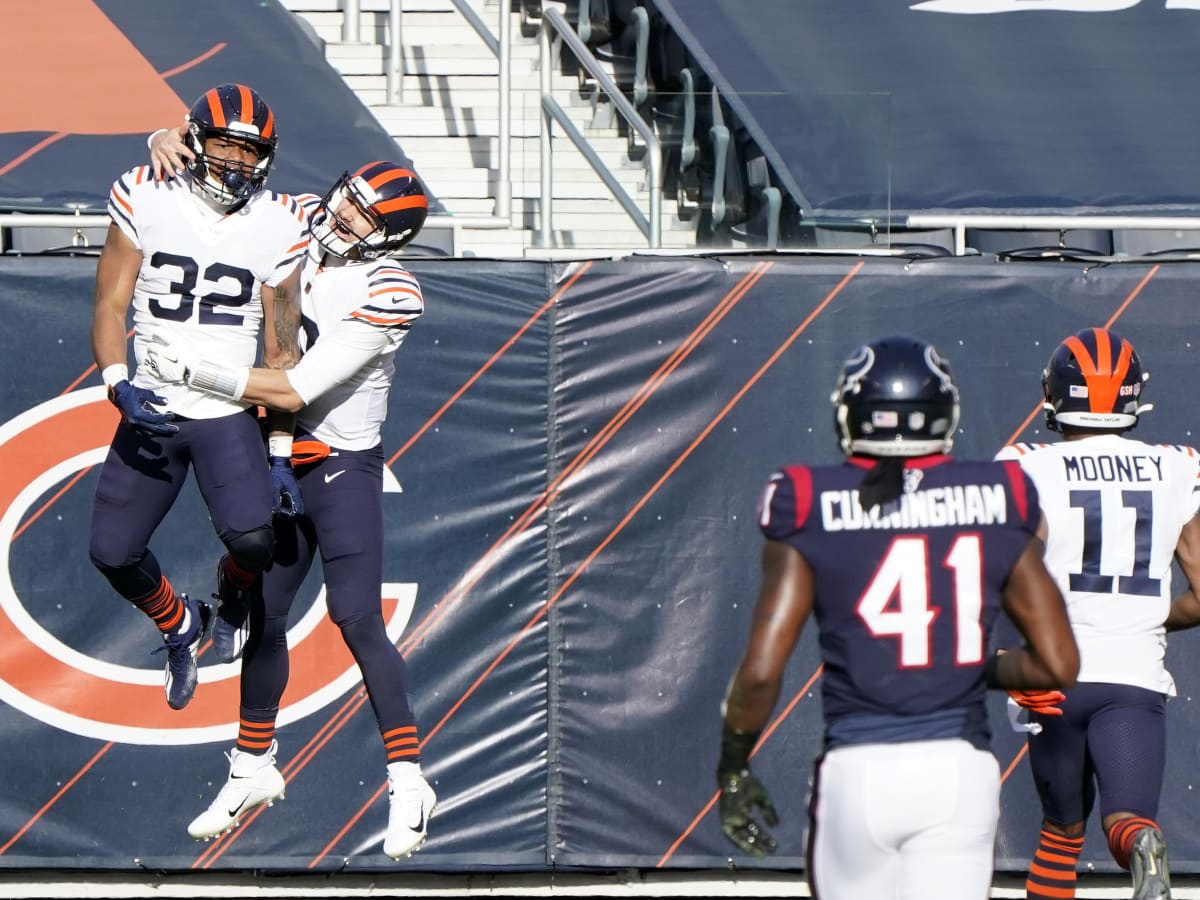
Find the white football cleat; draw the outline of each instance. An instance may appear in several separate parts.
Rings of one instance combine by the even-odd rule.
[[[209,808],[188,825],[188,835],[197,840],[207,840],[232,830],[247,813],[264,804],[270,806],[276,799],[283,799],[286,785],[282,775],[275,766],[277,743],[273,740],[270,749],[262,755],[251,754],[234,748],[227,756],[230,762],[230,773],[228,779]]]
[[[425,779],[419,765],[410,761],[388,764],[389,796],[389,814],[388,829],[383,845],[384,854],[394,860],[409,856],[423,844],[427,836],[427,824],[437,801],[435,792]]]

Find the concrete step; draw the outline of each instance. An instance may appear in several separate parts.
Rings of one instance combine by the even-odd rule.
[[[477,74],[438,75],[427,73],[406,72],[401,79],[401,88],[404,102],[412,102],[415,97],[418,102],[427,103],[433,98],[453,98],[458,91],[476,91],[492,97],[494,103],[498,95],[498,76]],[[386,104],[387,79],[385,72],[352,74],[341,73],[345,82],[367,106]],[[510,101],[514,107],[536,108],[540,101],[540,82],[537,73],[520,74],[513,72],[510,78]],[[552,79],[552,91],[563,106],[592,102],[590,98],[583,98],[579,93],[577,80],[560,78]]]
[[[468,216],[491,216],[494,210],[494,200],[490,198],[458,198],[447,202],[447,208],[454,214]],[[555,219],[561,214],[568,216],[576,215],[587,216],[596,214],[598,207],[596,201],[589,199],[567,198],[555,198],[553,207]],[[668,228],[679,231],[694,229],[694,222],[684,222],[674,214],[675,205],[672,201],[664,200],[664,229]],[[529,197],[513,197],[512,202],[512,215],[536,214],[540,208],[540,198],[535,196]],[[613,204],[612,210],[623,216],[623,210]]]
[[[449,180],[462,173],[485,173],[491,180],[497,176],[498,168],[495,164],[480,165],[478,159],[467,153],[453,151],[448,148],[441,151],[419,152],[412,149],[408,141],[401,146],[416,169],[425,177]],[[580,154],[563,154],[554,157],[552,172],[554,180],[599,180],[599,177]],[[509,170],[510,177],[533,182],[540,180],[541,167],[539,155],[511,155]],[[645,169],[639,164],[620,158],[615,158],[608,161],[620,184],[641,184],[647,179]]]
[[[282,5],[290,11],[301,14],[320,13],[334,12],[341,16],[343,0],[282,0]],[[402,13],[456,11],[450,0],[402,0]],[[373,13],[387,14],[390,9],[390,0],[360,0],[360,9],[362,14]],[[487,0],[483,5],[484,10],[497,8],[498,4],[493,0]]]
[[[453,91],[444,89],[439,83],[426,79],[423,84],[408,78],[402,88],[401,106],[408,108],[426,107],[439,109],[470,108],[498,108],[499,96],[496,78],[483,78],[479,86],[463,87]],[[509,98],[510,107],[514,115],[540,115],[540,88],[510,91]],[[594,106],[593,101],[580,95],[573,85],[568,85],[566,90],[555,90],[555,98],[564,109],[591,110]],[[383,82],[377,90],[356,89],[355,93],[368,107],[387,106],[385,76],[379,76]]]
[[[431,107],[397,107],[376,106],[368,108],[384,129],[401,141],[408,136],[428,136],[441,135],[461,138],[498,135],[500,130],[498,110],[485,108],[448,110]],[[514,113],[509,120],[510,133],[514,136],[532,138],[540,135],[542,126],[540,117]],[[570,119],[587,137],[600,132],[591,128],[591,111],[579,108],[566,111]],[[561,134],[561,129],[555,125],[554,134]]]
[[[470,176],[472,186],[494,188],[499,171],[495,165],[476,166],[471,158],[448,153],[413,153],[406,144],[403,149],[414,167],[423,178],[430,181],[451,182],[460,176]],[[552,177],[554,181],[600,181],[600,177],[582,157],[557,157],[553,162]],[[618,182],[628,191],[642,193],[647,176],[645,170],[638,164],[620,160],[612,160],[613,172]],[[541,177],[540,158],[535,156],[510,158],[509,178],[537,184]]]
[[[403,137],[400,142],[406,151],[424,157],[434,154],[454,154],[456,164],[459,160],[458,154],[465,154],[469,159],[471,165],[486,168],[496,168],[498,155],[498,138],[494,135],[484,135],[449,139],[442,136],[426,136]],[[624,158],[627,147],[626,139],[614,134],[592,136],[590,143],[601,157],[611,162],[612,157]],[[539,159],[540,136],[515,136],[510,143],[510,159],[514,162],[519,159]],[[556,136],[555,141],[566,140]]]
[[[385,66],[389,0],[360,0],[359,43],[342,43],[341,0],[281,0],[285,7],[300,14],[325,45],[326,58],[412,160],[418,172],[451,213],[439,227],[457,255],[512,258],[578,251],[582,255],[645,249],[648,242],[577,149],[558,130],[554,142],[554,227],[556,248],[534,248],[541,206],[540,159],[540,63],[536,41],[522,36],[513,15],[510,111],[513,137],[510,147],[511,228],[473,227],[469,222],[494,215],[498,158],[498,60],[448,0],[403,0],[401,34],[404,44],[403,103],[387,105]],[[611,104],[581,96],[577,77],[552,74],[554,95],[646,216],[650,200],[644,189],[646,174],[643,164],[628,159],[628,142],[612,127]],[[671,249],[695,247],[695,224],[678,219],[673,201],[664,197],[663,246]],[[472,0],[483,21],[498,35],[501,10],[510,8],[509,0]]]
[[[401,17],[400,28],[404,45],[428,47],[443,45],[484,45],[482,40],[464,17],[453,9],[443,12],[404,13]],[[342,43],[343,39],[343,15],[339,13],[311,13],[304,17],[320,38],[328,44]],[[359,18],[359,43],[386,45],[390,20],[386,13],[363,13]],[[536,58],[539,52],[537,39],[521,37],[519,29],[514,29],[510,52],[513,58]],[[483,22],[498,36],[500,27],[498,16],[483,15]]]
[[[499,64],[497,59],[489,53],[486,57],[480,56],[462,57],[448,56],[428,57],[423,54],[412,55],[411,48],[406,48],[403,58],[404,72],[411,75],[445,76],[452,75],[482,75],[499,77]],[[376,53],[369,55],[354,53],[335,53],[334,49],[356,48],[361,45],[326,45],[326,56],[330,66],[343,75],[379,75],[385,73],[383,50],[378,47]]]
[[[493,170],[450,168],[418,165],[414,159],[419,176],[439,198],[477,196],[482,197],[493,196],[496,189],[496,174]],[[606,185],[590,170],[563,171],[555,168],[553,182],[555,197],[592,198],[608,198],[612,196]],[[512,173],[511,184],[513,197],[540,197],[540,179],[518,170]],[[630,170],[620,170],[614,173],[618,184],[637,202],[645,179],[642,172]]]

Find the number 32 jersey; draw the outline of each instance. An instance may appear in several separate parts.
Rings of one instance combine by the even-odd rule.
[[[1197,492],[1200,458],[1192,448],[1167,445],[1151,445],[1121,436],[1101,434],[1052,444],[1015,444],[1001,449],[996,458],[1016,460],[1035,482],[1047,528],[1046,565],[1060,586],[1081,656],[1080,682],[1129,684],[1173,696],[1175,685],[1165,666],[1165,620],[1170,609],[1173,559],[1183,525],[1196,514],[1200,496]]]
[[[962,462],[940,455],[905,461],[903,497],[865,514],[858,502],[858,487],[873,461],[854,457],[839,466],[811,467],[793,466],[776,473],[766,487],[760,509],[760,526],[767,539],[789,543],[808,562],[814,577],[814,607],[824,668],[822,683],[827,749],[846,744],[907,741],[962,737],[981,749],[988,743],[983,670],[991,632],[1001,608],[1002,591],[1012,568],[1035,533],[1039,518],[1036,488],[1014,463]]]
[[[261,285],[276,286],[302,260],[307,243],[307,216],[294,198],[267,191],[257,193],[233,214],[221,214],[194,193],[187,174],[168,181],[155,181],[149,167],[142,166],[125,173],[113,184],[107,209],[113,222],[142,251],[143,259],[133,292],[134,352],[139,365],[132,383],[153,390],[165,399],[168,411],[193,419],[214,418],[239,412],[249,405],[208,394],[185,385],[161,383],[141,365],[147,347],[156,337],[188,347],[196,356],[234,367],[254,366],[263,316]]]

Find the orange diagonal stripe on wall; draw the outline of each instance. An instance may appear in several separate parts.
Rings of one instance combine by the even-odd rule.
[[[181,119],[186,106],[135,46],[91,0],[38,0],[32,3],[4,3],[4,45],[15,49],[0,55],[0,83],[7,86],[0,94],[0,133],[134,134],[148,132]]]

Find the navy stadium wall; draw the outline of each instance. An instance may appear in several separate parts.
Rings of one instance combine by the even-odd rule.
[[[410,666],[426,766],[441,799],[426,848],[399,867],[412,871],[724,868],[731,855],[712,812],[719,702],[746,632],[761,543],[753,516],[760,486],[780,463],[837,459],[828,396],[836,366],[858,341],[888,332],[914,332],[936,343],[955,364],[965,401],[957,452],[984,457],[1012,438],[1041,439],[1039,370],[1057,340],[1085,325],[1112,323],[1141,349],[1156,407],[1138,431],[1147,440],[1193,443],[1197,421],[1192,330],[1196,264],[1081,266],[968,259],[724,258],[554,263],[412,260],[429,306],[400,353],[385,442],[389,468],[384,606]],[[0,769],[8,774],[0,812],[0,869],[396,871],[379,849],[387,811],[380,739],[351,663],[322,611],[318,572],[304,588],[291,630],[293,674],[280,723],[280,764],[289,780],[287,798],[212,845],[191,842],[184,827],[221,786],[237,725],[236,670],[201,657],[201,688],[182,713],[164,706],[154,629],[108,588],[86,559],[90,498],[115,419],[92,366],[88,337],[95,259],[0,257],[0,303],[6,313],[0,360]],[[821,732],[814,634],[808,633],[790,666],[777,726],[755,762],[783,814],[778,858],[735,861],[739,868],[802,869],[805,791]],[[1168,654],[1180,691],[1168,707],[1171,748],[1161,814],[1177,874],[1200,872],[1200,825],[1191,795],[1200,723],[1195,635],[1173,635]],[[1008,730],[1000,695],[992,698],[995,753],[1006,770],[997,861],[1000,871],[1023,869],[1035,846],[1039,814],[1019,736]],[[220,546],[190,485],[152,543],[177,587],[206,596]],[[1116,871],[1101,840],[1088,841],[1083,861],[1101,872]]]

